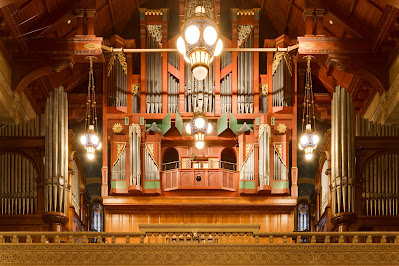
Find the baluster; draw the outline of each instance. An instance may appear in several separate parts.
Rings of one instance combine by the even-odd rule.
[[[366,242],[367,243],[372,243],[372,238],[370,234],[368,237],[367,235]]]
[[[255,235],[255,243],[259,243],[259,236],[257,235]]]
[[[241,243],[244,243],[244,235],[246,234],[242,233],[239,233],[239,234],[241,237]]]
[[[74,243],[74,239],[72,235],[69,235],[68,242],[69,243]]]
[[[316,237],[317,236],[313,235],[311,237],[311,243],[316,243]]]
[[[204,233],[205,241],[205,243],[208,243],[208,239],[209,233]]]
[[[19,243],[19,239],[17,235],[13,235],[12,242],[13,243]]]
[[[111,243],[116,243],[116,238],[117,237],[113,236],[111,238]]]
[[[97,237],[97,244],[101,244],[102,242],[102,237],[103,236],[99,235]]]
[[[353,235],[352,242],[353,243],[358,243],[358,237],[356,234],[354,237]]]
[[[140,243],[144,243],[144,236],[142,233],[140,236]]]
[[[273,236],[269,236],[269,243],[273,243]]]
[[[296,239],[297,244],[298,243],[301,243],[301,237],[299,234]]]
[[[32,243],[32,238],[29,234],[28,236],[27,234],[26,243]]]
[[[287,243],[287,236],[283,236],[283,243]]]
[[[5,243],[5,239],[3,235],[0,235],[0,243]]]
[[[380,243],[386,243],[387,241],[387,240],[385,235],[383,235],[382,237],[381,235]]]
[[[158,239],[159,233],[154,233],[155,239],[155,240],[156,245],[158,243]]]
[[[338,243],[344,243],[344,236],[342,235],[340,235],[338,241]]]
[[[165,243],[165,239],[166,233],[161,233],[162,241],[162,243]]]
[[[40,243],[41,242],[42,243],[46,243],[46,239],[45,235],[41,235]]]
[[[228,233],[225,233],[226,239],[226,243],[229,244],[230,242],[230,235],[232,234]]]
[[[126,236],[126,243],[130,243],[130,236]]]
[[[83,237],[83,243],[88,243],[88,238],[85,234]]]
[[[233,233],[233,236],[234,244],[238,243],[237,242],[237,233]]]
[[[395,238],[395,243],[399,243],[399,236],[398,234]]]
[[[330,243],[330,236],[325,236],[324,243]]]
[[[56,235],[55,238],[55,243],[60,243],[60,239],[59,235]]]
[[[248,233],[247,235],[248,239],[248,243],[251,243],[252,233]]]

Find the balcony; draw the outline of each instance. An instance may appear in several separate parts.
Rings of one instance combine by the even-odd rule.
[[[278,265],[286,264],[307,265],[311,264],[318,265],[399,265],[399,232],[347,232],[343,233],[335,232],[322,233],[308,232],[264,233],[259,232],[260,225],[236,224],[147,224],[138,226],[140,232],[0,232],[0,264],[31,265],[135,265]]]
[[[236,164],[222,161],[221,162],[217,161],[177,161],[163,164],[164,171],[161,173],[165,191],[198,189],[207,190],[218,190],[235,191],[236,189],[234,180],[238,180],[239,173],[236,171]]]

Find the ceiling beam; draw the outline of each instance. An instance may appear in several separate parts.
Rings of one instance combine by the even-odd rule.
[[[351,35],[356,38],[365,38],[370,39],[371,32],[362,24],[357,21],[351,17],[346,17],[342,14],[340,9],[336,5],[330,1],[312,0],[307,0],[307,8],[323,8],[327,11],[325,16],[331,20],[337,25],[342,28]]]

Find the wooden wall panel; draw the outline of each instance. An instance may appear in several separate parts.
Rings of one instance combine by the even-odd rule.
[[[195,210],[181,209],[175,210],[161,209],[156,210],[142,209],[138,210],[125,210],[121,211],[117,210],[112,210],[106,211],[105,218],[105,232],[139,232],[138,224],[154,224],[181,223],[228,223],[251,224],[260,224],[260,232],[292,232],[294,229],[294,213],[289,211],[249,210],[223,210],[219,209],[211,210]]]

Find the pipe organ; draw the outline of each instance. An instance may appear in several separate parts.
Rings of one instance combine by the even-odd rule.
[[[398,206],[399,196],[399,165],[398,154],[386,153],[373,158],[366,166],[362,174],[362,214],[367,215],[398,215],[399,205]],[[399,130],[397,127],[378,124],[358,116],[356,118],[356,136],[399,137]]]
[[[51,92],[46,105],[45,120],[46,127],[45,138],[46,142],[45,149],[45,166],[44,170],[45,190],[45,211],[67,213],[67,207],[66,203],[67,197],[68,169],[68,106],[67,95],[62,87],[58,88],[55,88],[53,92]]]
[[[130,154],[130,185],[140,186],[141,184],[141,130],[139,125],[137,124],[131,124],[129,128],[129,132]]]
[[[284,52],[277,52],[274,58],[273,67],[273,107],[287,106],[291,106],[292,90],[292,61],[291,57],[288,53]]]
[[[79,171],[76,163],[75,160],[72,160],[72,205],[74,206],[76,213],[80,214],[81,203],[80,200],[80,182]]]
[[[259,128],[259,182],[260,186],[269,186],[270,184],[270,141],[271,129],[269,125],[267,124],[262,124]]]
[[[126,61],[124,55],[120,53],[112,53],[109,58],[108,75],[108,105],[110,106],[127,107],[127,78]]]
[[[246,195],[251,195],[257,201],[272,194],[271,201],[282,202],[290,195],[289,205],[293,212],[297,195],[296,150],[290,153],[287,147],[297,147],[296,132],[297,104],[284,111],[267,109],[260,113],[259,82],[262,78],[262,84],[270,84],[263,97],[267,101],[272,100],[272,91],[273,74],[271,70],[273,60],[267,60],[267,69],[262,70],[265,74],[259,75],[259,52],[223,52],[221,56],[215,57],[204,80],[197,80],[193,77],[190,64],[185,63],[183,56],[174,52],[148,53],[141,53],[140,78],[128,71],[128,80],[139,80],[141,94],[136,94],[142,107],[138,113],[130,112],[133,108],[128,105],[127,112],[117,112],[109,107],[103,111],[103,149],[102,194],[106,211],[110,210],[118,212],[118,197],[132,197],[132,205],[140,204],[142,197],[161,202],[160,209],[173,199],[184,202],[190,198],[205,197],[212,199],[218,197],[231,197],[233,202],[243,200],[245,205],[252,206]],[[140,9],[141,48],[174,48],[176,43],[176,35],[168,39],[167,10]],[[237,32],[237,27],[233,27],[232,39],[221,36],[226,48],[259,48],[259,9],[243,10],[233,9],[232,14],[232,25],[241,25],[241,33]],[[198,149],[195,145],[193,136],[186,130],[197,107],[203,108],[207,121],[213,128],[204,135],[205,148]],[[281,86],[287,91],[292,90],[292,102],[296,102],[296,87],[290,85],[296,83],[296,76],[294,72],[281,81]],[[284,46],[290,41],[287,36],[283,36],[284,41],[277,40],[268,40],[268,47]],[[122,40],[120,44],[123,48],[134,40]],[[122,129],[116,132],[112,128],[119,123]],[[132,62],[127,59],[127,70],[131,69]],[[268,58],[274,58],[274,52],[268,52]],[[118,149],[118,144],[126,143]],[[292,65],[297,66],[294,59]],[[283,61],[282,66],[287,67]]]

